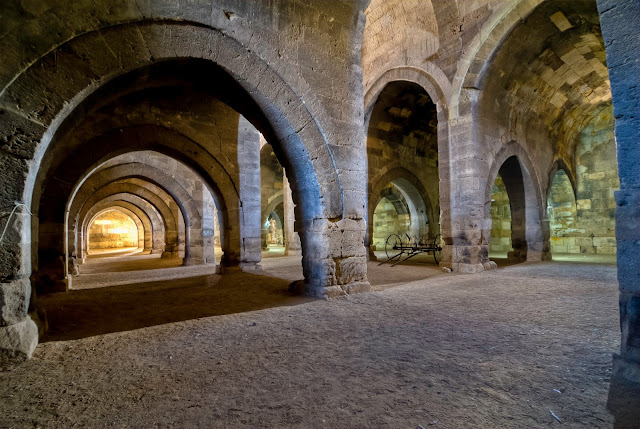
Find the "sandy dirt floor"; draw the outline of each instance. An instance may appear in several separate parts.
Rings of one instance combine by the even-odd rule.
[[[298,257],[263,259],[264,275],[243,274],[210,275],[83,290],[40,298],[37,304],[46,310],[52,327],[29,362],[0,371],[0,427],[255,427],[432,428],[563,427],[611,428],[612,418],[605,409],[612,355],[619,343],[616,270],[614,265],[566,261],[516,265],[477,275],[444,274],[433,265],[417,263],[392,268],[369,263],[370,277],[377,291],[329,301],[290,296],[286,286],[301,273]]]

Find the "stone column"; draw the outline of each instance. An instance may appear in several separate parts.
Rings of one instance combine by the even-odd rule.
[[[238,153],[239,179],[240,211],[241,245],[241,259],[240,266],[242,270],[247,271],[260,270],[261,252],[261,208],[260,153],[260,133],[244,117],[240,115],[238,131]]]
[[[181,257],[179,256],[180,234],[179,235],[180,225],[182,217],[177,205],[174,201],[170,201],[168,206],[177,224],[174,225],[171,219],[166,219],[167,223],[165,233],[165,249],[161,256],[164,259]]]
[[[208,190],[203,187],[202,209],[203,235],[204,257],[204,263],[209,264],[216,264],[215,253],[215,227],[216,214],[215,216],[216,208],[213,198]]]
[[[492,267],[488,261],[488,243],[482,231],[490,230],[489,223],[485,218],[484,184],[479,179],[473,139],[473,120],[470,107],[477,96],[476,91],[463,90],[461,97],[461,110],[466,104],[469,114],[449,121],[448,127],[449,147],[439,149],[440,198],[442,214],[441,231],[444,244],[441,266],[463,273],[476,273]],[[449,173],[454,170],[455,175]]]
[[[185,261],[183,261],[183,265],[197,265],[205,263],[204,252],[204,243],[202,219],[190,218],[185,233],[185,237],[188,233],[189,241],[189,252],[185,251]],[[193,189],[189,190],[193,200],[197,206],[200,213],[202,213],[203,197],[204,186],[201,180],[197,179],[193,184]]]
[[[290,256],[297,256],[302,254],[302,250],[299,235],[295,230],[295,205],[293,201],[291,188],[285,171],[283,174],[283,195],[284,219],[285,255]]]
[[[640,269],[640,175],[637,167],[640,163],[640,63],[637,56],[640,51],[640,4],[636,1],[598,0],[597,4],[604,39],[616,121],[615,128],[620,189],[616,194],[616,229],[621,337],[621,346],[618,354],[614,354],[612,375],[608,407],[615,417],[615,427],[634,427],[640,419]]]
[[[4,229],[5,225],[9,222],[6,233],[0,246],[0,366],[30,358],[38,342],[38,328],[28,313],[32,290],[29,276],[31,272],[31,266],[26,258],[20,258],[21,255],[30,255],[30,240],[24,239],[31,236],[31,218],[24,207],[18,207],[9,219],[10,211],[0,213],[0,228]]]

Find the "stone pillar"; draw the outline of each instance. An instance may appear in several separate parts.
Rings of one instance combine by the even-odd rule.
[[[295,230],[295,205],[293,201],[291,188],[285,171],[283,174],[283,191],[284,219],[285,255],[290,256],[297,256],[302,254],[302,250],[299,235]]]
[[[25,238],[31,236],[31,218],[24,207],[19,207],[9,219],[10,211],[0,213],[0,231],[9,223],[4,239],[0,246],[0,366],[30,358],[38,342],[38,328],[28,313],[31,296],[31,282],[29,278],[31,267],[26,257],[31,251],[31,242]]]
[[[181,216],[180,210],[178,209],[177,205],[174,201],[170,201],[168,205],[175,222],[175,223],[170,219],[166,219],[165,240],[165,246],[164,251],[161,256],[163,259],[180,257],[179,252],[180,236],[179,234],[180,228],[179,224],[184,222],[180,222]]]
[[[215,204],[213,198],[208,190],[203,187],[202,210],[203,235],[204,257],[204,263],[209,264],[216,264],[215,253],[215,222],[216,218],[215,214],[216,210]]]
[[[615,130],[620,188],[616,193],[616,229],[621,337],[620,353],[614,355],[608,407],[615,417],[615,427],[636,427],[640,419],[640,272],[638,268],[640,264],[640,175],[637,167],[640,163],[640,66],[637,56],[640,51],[640,3],[632,0],[597,0],[605,46],[612,92],[614,112],[616,119]]]
[[[184,251],[186,256],[183,265],[197,265],[205,263],[204,250],[204,243],[202,219],[193,218],[189,218],[186,234],[188,233],[189,241],[189,252]],[[197,210],[202,214],[203,200],[203,184],[201,180],[197,179],[193,185],[193,189],[189,191],[193,200],[197,206]]]
[[[440,196],[442,209],[441,232],[444,244],[441,266],[463,273],[477,273],[489,268],[487,239],[483,239],[483,231],[490,230],[489,223],[485,218],[484,184],[479,179],[477,168],[478,163],[476,158],[473,140],[473,120],[470,107],[477,96],[476,91],[463,90],[460,103],[462,112],[469,111],[466,115],[449,121],[449,149],[439,151]],[[455,171],[455,175],[449,173]]]
[[[189,232],[186,226],[185,219],[182,212],[175,201],[176,200],[171,199],[167,203],[177,222],[178,241],[177,242],[178,257],[182,258],[183,260],[188,257],[186,250],[187,236]]]
[[[239,177],[241,247],[241,258],[240,265],[241,269],[247,271],[260,270],[261,252],[261,192],[260,169],[260,133],[244,117],[240,115],[238,131],[238,155]]]
[[[369,218],[366,223],[367,227],[365,234],[364,242],[365,246],[365,253],[368,261],[378,261],[377,257],[374,252],[371,246],[372,236],[373,238],[374,221],[372,213],[374,209],[368,211]],[[368,204],[372,203],[368,198]]]

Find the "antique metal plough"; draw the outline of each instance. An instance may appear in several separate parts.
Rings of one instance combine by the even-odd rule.
[[[433,239],[428,239],[424,241],[417,239],[412,240],[406,233],[403,238],[396,234],[392,234],[388,236],[385,245],[385,252],[388,259],[378,264],[381,265],[390,262],[392,267],[404,262],[420,254],[427,253],[433,253],[434,259],[437,265],[441,259],[442,248],[440,244],[441,238],[440,234],[436,235]]]

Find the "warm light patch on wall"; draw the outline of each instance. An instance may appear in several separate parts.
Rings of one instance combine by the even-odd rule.
[[[108,230],[108,234],[127,234],[129,233],[129,229],[125,228],[112,228]]]
[[[573,27],[573,26],[566,17],[563,12],[559,11],[549,17],[552,22],[556,25],[561,32],[563,32]]]
[[[144,235],[144,231],[139,231],[135,221],[129,215],[117,210],[109,210],[102,213],[91,223],[88,233],[88,250],[99,249],[137,247],[139,244],[139,232]]]

